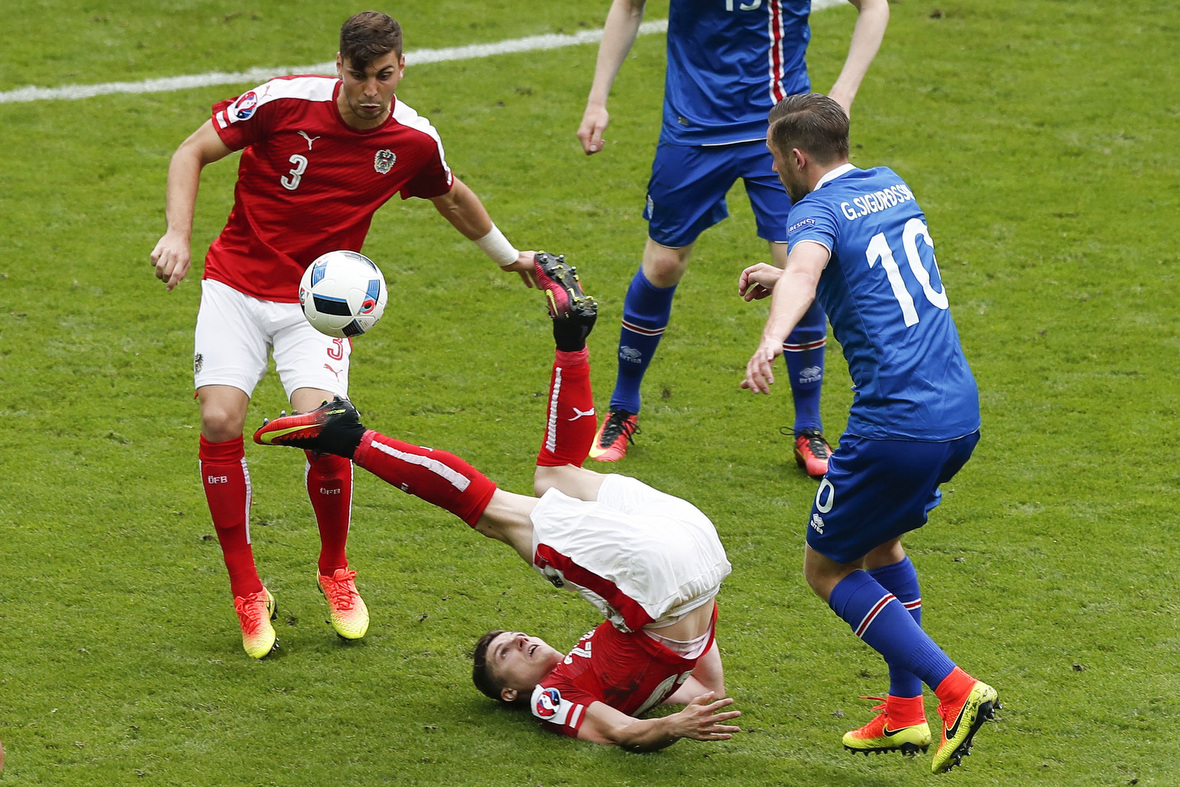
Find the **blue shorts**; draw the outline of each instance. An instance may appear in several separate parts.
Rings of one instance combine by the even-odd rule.
[[[792,204],[772,167],[772,157],[763,141],[713,146],[686,146],[662,142],[658,144],[648,188],[644,218],[649,221],[649,235],[653,241],[667,247],[679,248],[693,243],[703,231],[729,217],[725,196],[738,179],[743,180],[755,216],[758,236],[768,241],[786,242],[787,217]]]
[[[839,563],[854,563],[873,549],[925,524],[929,513],[941,500],[940,485],[950,480],[969,459],[981,435],[977,432],[948,442],[924,442],[893,440],[872,440],[846,435],[841,437],[838,448],[830,457],[828,472],[821,481],[813,506],[807,532],[807,544],[814,550]]]

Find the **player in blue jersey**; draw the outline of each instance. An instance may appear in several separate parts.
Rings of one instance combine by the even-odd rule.
[[[739,293],[749,301],[772,293],[770,312],[758,348],[749,361],[742,387],[766,394],[774,381],[773,364],[785,338],[818,299],[846,356],[855,391],[847,427],[816,495],[807,529],[804,574],[810,586],[867,643],[882,654],[890,669],[890,689],[874,721],[844,735],[844,745],[853,751],[925,751],[932,741],[924,712],[922,683],[931,686],[939,700],[943,736],[931,764],[935,774],[951,769],[967,753],[977,729],[999,708],[997,691],[957,667],[920,627],[921,605],[917,574],[899,541],[902,535],[925,524],[929,512],[941,501],[939,485],[950,480],[966,462],[979,439],[980,415],[977,389],[952,320],[926,220],[908,186],[889,168],[859,169],[848,163],[848,117],[839,103],[817,93],[791,96],[772,109],[766,142],[781,182],[794,201],[788,231],[788,259],[785,271],[763,264],[745,269],[739,281]]]
[[[626,293],[618,352],[618,371],[609,413],[596,436],[590,456],[602,462],[622,459],[637,428],[642,380],[670,318],[673,295],[687,267],[696,240],[702,232],[727,217],[726,193],[741,178],[752,204],[758,236],[769,242],[771,259],[780,269],[786,262],[786,219],[791,205],[773,173],[765,142],[767,112],[783,97],[811,89],[804,57],[809,39],[810,0],[670,0],[667,37],[667,63],[662,126],[643,213],[650,226],[641,264]],[[824,475],[830,448],[823,436],[819,407],[826,337],[825,317],[818,306],[809,312],[782,346],[795,398],[795,459],[813,477]],[[578,135],[587,155],[601,151],[609,116],[606,107],[610,88],[637,35],[646,0],[613,0],[603,31],[594,78]],[[889,14],[887,0],[849,0],[859,10],[848,57],[830,94],[849,111],[859,86],[882,41]]]

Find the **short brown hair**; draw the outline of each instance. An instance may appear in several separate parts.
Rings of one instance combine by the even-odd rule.
[[[779,151],[785,154],[794,148],[798,148],[812,155],[818,163],[826,165],[841,160],[847,160],[849,153],[849,119],[847,114],[837,102],[824,95],[816,93],[804,93],[790,96],[777,103],[771,110],[768,117],[770,124],[770,140]]]
[[[402,54],[402,29],[398,22],[386,14],[374,11],[366,11],[355,14],[341,26],[339,50],[342,59],[347,60],[352,68],[363,71],[375,60],[393,52],[400,58]]]
[[[498,635],[505,633],[504,630],[492,630],[483,635],[477,642],[472,655],[473,661],[473,681],[478,690],[486,696],[499,701],[506,702],[501,695],[501,687],[497,685],[492,675],[491,667],[488,662],[487,653],[491,643]]]

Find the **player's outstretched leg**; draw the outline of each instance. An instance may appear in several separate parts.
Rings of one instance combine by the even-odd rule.
[[[534,266],[537,279],[547,298],[551,317],[555,319],[567,317],[571,314],[579,314],[590,317],[590,327],[597,309],[597,303],[583,292],[576,268],[566,263],[563,255],[554,255],[541,251],[534,254]]]
[[[936,774],[943,773],[960,764],[962,757],[970,754],[973,738],[984,722],[994,718],[994,711],[1000,708],[997,691],[992,687],[957,670],[971,681],[970,688],[960,698],[940,702],[938,713],[942,720],[942,732],[941,741],[932,761],[932,772]]]
[[[843,737],[843,744],[846,749],[855,753],[881,753],[897,751],[910,756],[927,751],[932,739],[930,730],[925,718],[922,697],[901,698],[891,696],[887,698],[871,697],[861,698],[881,702],[873,709],[881,712],[871,721],[860,728],[847,732]]]
[[[283,416],[265,422],[254,434],[255,442],[265,445],[282,445],[347,457],[355,464],[405,492],[451,512],[474,527],[496,490],[495,484],[462,459],[448,452],[409,444],[365,428],[359,421],[359,414],[349,401],[337,397],[312,411]]]
[[[337,396],[312,411],[288,415],[284,412],[275,420],[266,419],[253,436],[254,442],[264,445],[276,445],[300,448],[324,454],[330,454],[351,458],[366,431],[359,421],[359,414],[350,401]]]
[[[586,340],[593,328],[597,317],[597,303],[580,291],[580,285],[569,299],[569,308],[555,309],[553,296],[549,294],[552,327],[556,350],[551,377],[543,441],[537,460],[538,467],[580,466],[587,457],[598,424],[590,381],[590,372]],[[542,257],[551,257],[538,252],[536,265],[538,278],[543,282],[553,274],[561,274],[547,265],[542,271]]]

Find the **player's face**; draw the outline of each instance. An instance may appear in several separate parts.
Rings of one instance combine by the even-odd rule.
[[[374,128],[382,124],[388,117],[397,85],[404,75],[405,62],[404,57],[392,52],[375,60],[364,70],[354,68],[349,60],[337,55],[337,69],[342,85],[337,101],[342,118],[351,126],[359,129]]]
[[[514,689],[518,694],[530,692],[564,658],[564,654],[549,646],[544,640],[519,632],[502,632],[488,645],[487,660],[491,666],[493,677],[502,688]]]
[[[767,148],[771,152],[773,160],[772,169],[778,175],[779,179],[793,202],[797,202],[808,194],[808,185],[803,175],[794,164],[794,156],[779,150],[772,140],[768,129],[767,140]]]

